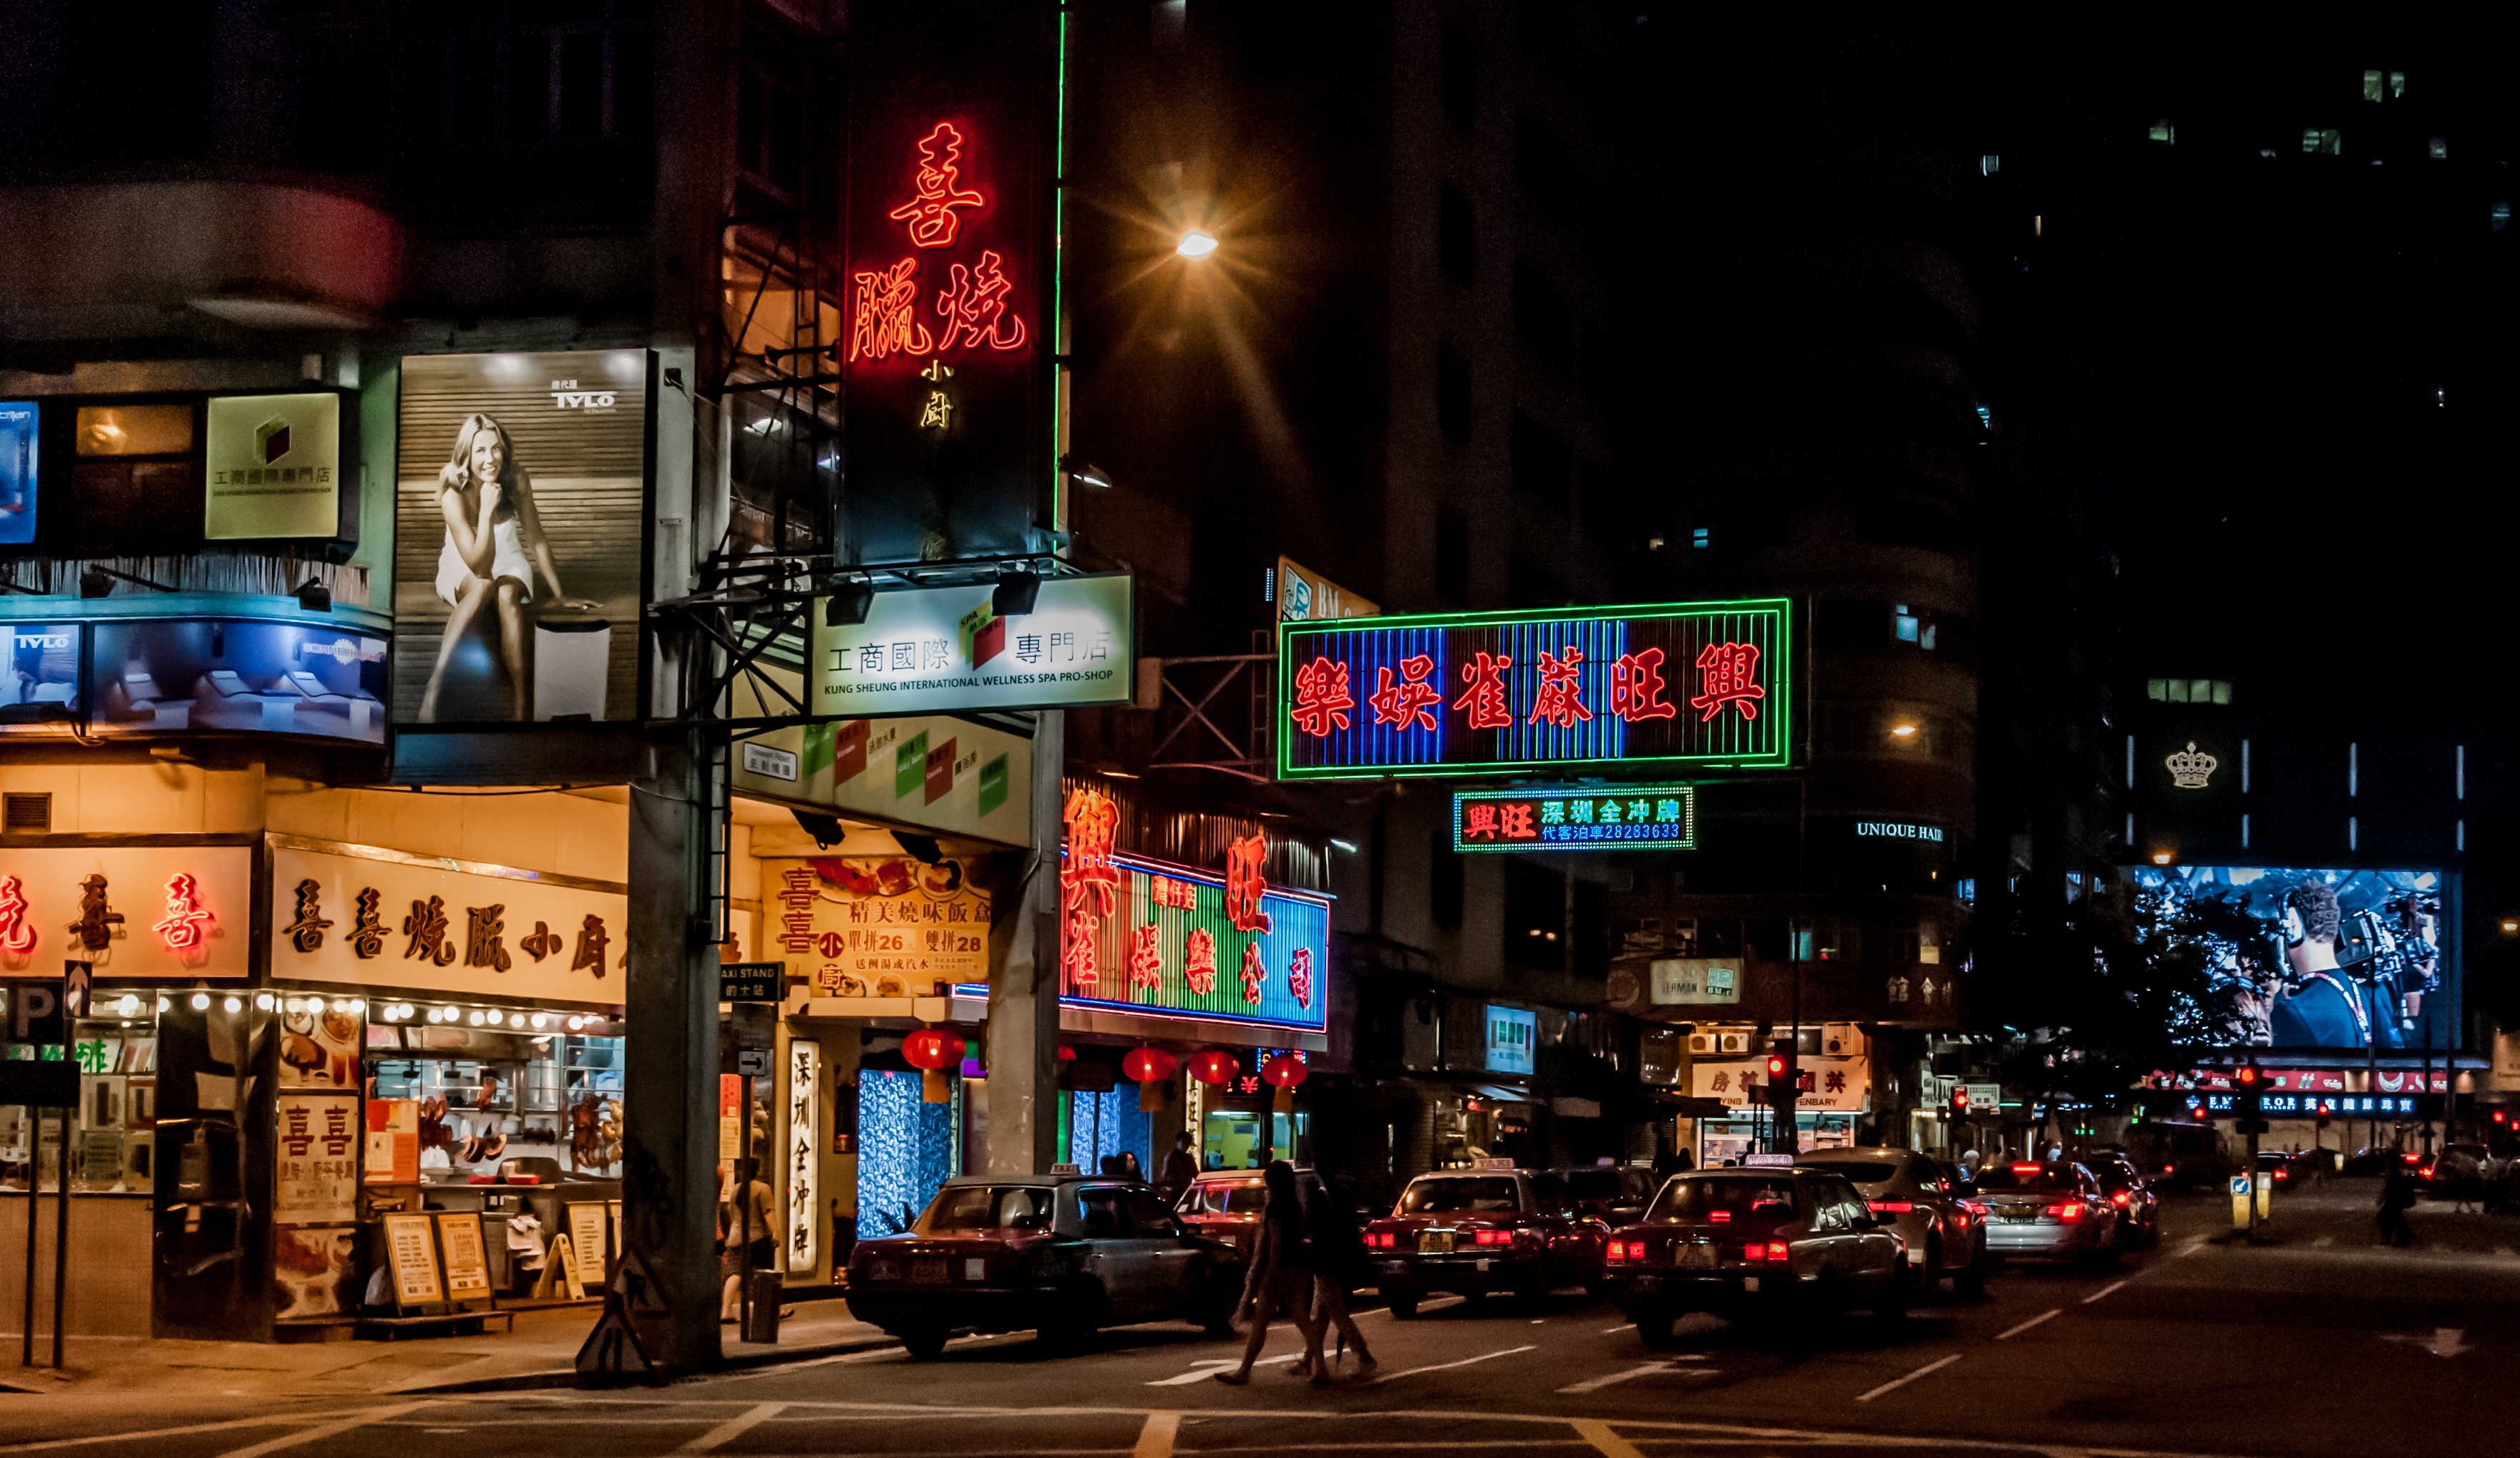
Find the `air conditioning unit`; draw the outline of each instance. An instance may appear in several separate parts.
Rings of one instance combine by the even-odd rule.
[[[1748,1054],[1753,1034],[1747,1031],[1726,1031],[1718,1034],[1720,1052],[1730,1054]]]
[[[1859,1025],[1851,1023],[1825,1023],[1822,1028],[1821,1053],[1831,1056],[1861,1056],[1866,1052],[1867,1041]]]
[[[1712,1033],[1690,1033],[1688,1040],[1688,1050],[1692,1056],[1713,1055],[1717,1050],[1717,1035]]]

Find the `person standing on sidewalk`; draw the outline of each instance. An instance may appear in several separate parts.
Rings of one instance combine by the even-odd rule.
[[[1178,1134],[1173,1148],[1164,1161],[1159,1188],[1167,1203],[1175,1202],[1194,1182],[1198,1169],[1198,1162],[1192,1147],[1192,1136],[1186,1130]]]
[[[2411,1247],[2414,1243],[2414,1236],[2406,1212],[2414,1203],[2412,1183],[2400,1161],[2393,1159],[2383,1182],[2378,1208],[2379,1231],[2382,1244],[2397,1247]]]
[[[1302,1370],[1313,1371],[1317,1384],[1328,1385],[1328,1375],[1320,1369],[1322,1328],[1310,1315],[1315,1279],[1305,1238],[1303,1207],[1291,1164],[1275,1160],[1263,1171],[1267,1196],[1240,1307],[1249,1314],[1250,1330],[1239,1368],[1213,1373],[1219,1383],[1245,1385],[1266,1342],[1270,1320],[1282,1307],[1306,1338]]]

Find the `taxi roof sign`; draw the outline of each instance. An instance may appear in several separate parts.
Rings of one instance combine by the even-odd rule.
[[[1742,1162],[1743,1167],[1791,1167],[1795,1162],[1794,1156],[1781,1153],[1758,1153],[1744,1156]]]
[[[1512,1158],[1484,1158],[1475,1162],[1475,1167],[1486,1170],[1513,1170],[1517,1165]]]
[[[1082,1171],[1080,1164],[1070,1162],[1060,1162],[1052,1164],[1050,1172],[1053,1176],[1069,1175],[1081,1175]]]

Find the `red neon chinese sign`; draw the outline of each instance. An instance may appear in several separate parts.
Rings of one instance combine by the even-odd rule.
[[[1067,854],[1060,873],[1066,921],[1061,969],[1070,989],[1100,985],[1095,942],[1101,922],[1116,915],[1120,874],[1111,857],[1116,838],[1117,808],[1106,795],[1090,788],[1071,791],[1062,817],[1068,833]]]
[[[1665,651],[1657,647],[1623,655],[1612,663],[1611,711],[1630,723],[1650,719],[1666,719],[1676,716],[1676,706],[1662,700],[1664,685],[1660,672]]]
[[[168,950],[179,955],[200,949],[207,939],[209,926],[216,918],[202,905],[195,877],[179,872],[171,876],[166,886],[165,917],[153,925],[153,930],[158,933]]]
[[[1701,710],[1701,721],[1713,721],[1728,705],[1738,709],[1742,721],[1755,720],[1758,715],[1758,702],[1766,697],[1766,689],[1756,682],[1755,672],[1760,654],[1757,646],[1729,642],[1709,644],[1696,659],[1696,667],[1703,673],[1704,690],[1689,701],[1691,706]]]
[[[1538,661],[1541,683],[1530,717],[1530,722],[1548,722],[1563,728],[1594,717],[1593,710],[1581,700],[1581,671],[1586,656],[1581,648],[1569,646],[1562,657],[1541,650]]]
[[[1348,729],[1355,705],[1351,690],[1349,664],[1318,658],[1296,672],[1296,702],[1289,714],[1298,727],[1317,738],[1327,736],[1333,727]]]
[[[38,932],[25,919],[29,904],[23,894],[21,879],[15,876],[0,878],[0,954],[22,958],[31,953],[38,941]]]
[[[1029,334],[1015,306],[1015,290],[999,250],[981,248],[975,259],[946,263],[944,284],[922,306],[916,252],[878,266],[852,269],[847,362],[879,361],[898,355],[924,355],[982,349],[1003,352],[1022,348]],[[915,144],[919,158],[911,172],[912,197],[882,214],[888,221],[901,224],[913,250],[949,249],[959,241],[966,211],[978,215],[989,208],[989,196],[963,178],[966,135],[953,121],[939,121]],[[933,335],[920,317],[925,311],[943,320]]]
[[[1441,706],[1441,692],[1427,682],[1434,665],[1431,656],[1418,655],[1402,660],[1400,681],[1394,682],[1389,667],[1377,667],[1377,688],[1369,699],[1376,724],[1389,724],[1405,729],[1413,726],[1432,730],[1439,727],[1432,709]]]
[[[961,223],[955,209],[983,207],[987,199],[976,190],[963,188],[960,178],[963,135],[951,122],[940,122],[917,144],[922,159],[913,175],[915,197],[885,215],[906,225],[913,246],[924,249],[952,246]]]
[[[1271,917],[1262,908],[1268,886],[1264,873],[1266,843],[1263,835],[1256,833],[1231,842],[1228,846],[1226,907],[1229,922],[1238,931],[1265,934],[1271,930]]]
[[[1006,311],[1012,285],[1004,275],[999,253],[983,249],[977,265],[971,268],[958,262],[950,265],[951,287],[936,299],[936,311],[947,319],[934,347],[940,352],[957,347],[958,343],[982,344],[1000,351],[1019,348],[1026,338],[1023,322]]]

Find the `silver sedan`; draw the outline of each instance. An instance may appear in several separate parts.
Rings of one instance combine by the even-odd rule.
[[[1871,1214],[1903,1236],[1912,1271],[1923,1284],[1951,1278],[1955,1293],[1969,1298],[1982,1292],[1989,1263],[1987,1231],[1980,1208],[1961,1197],[1933,1161],[1913,1151],[1885,1146],[1814,1150],[1797,1157],[1798,1165],[1824,1169],[1849,1179],[1865,1197]]]
[[[1986,1225],[1990,1252],[2009,1258],[2067,1259],[2104,1265],[2116,1259],[2118,1211],[2091,1169],[2074,1161],[1994,1163],[1979,1170],[1976,1181],[1979,1202],[1990,1209]]]

